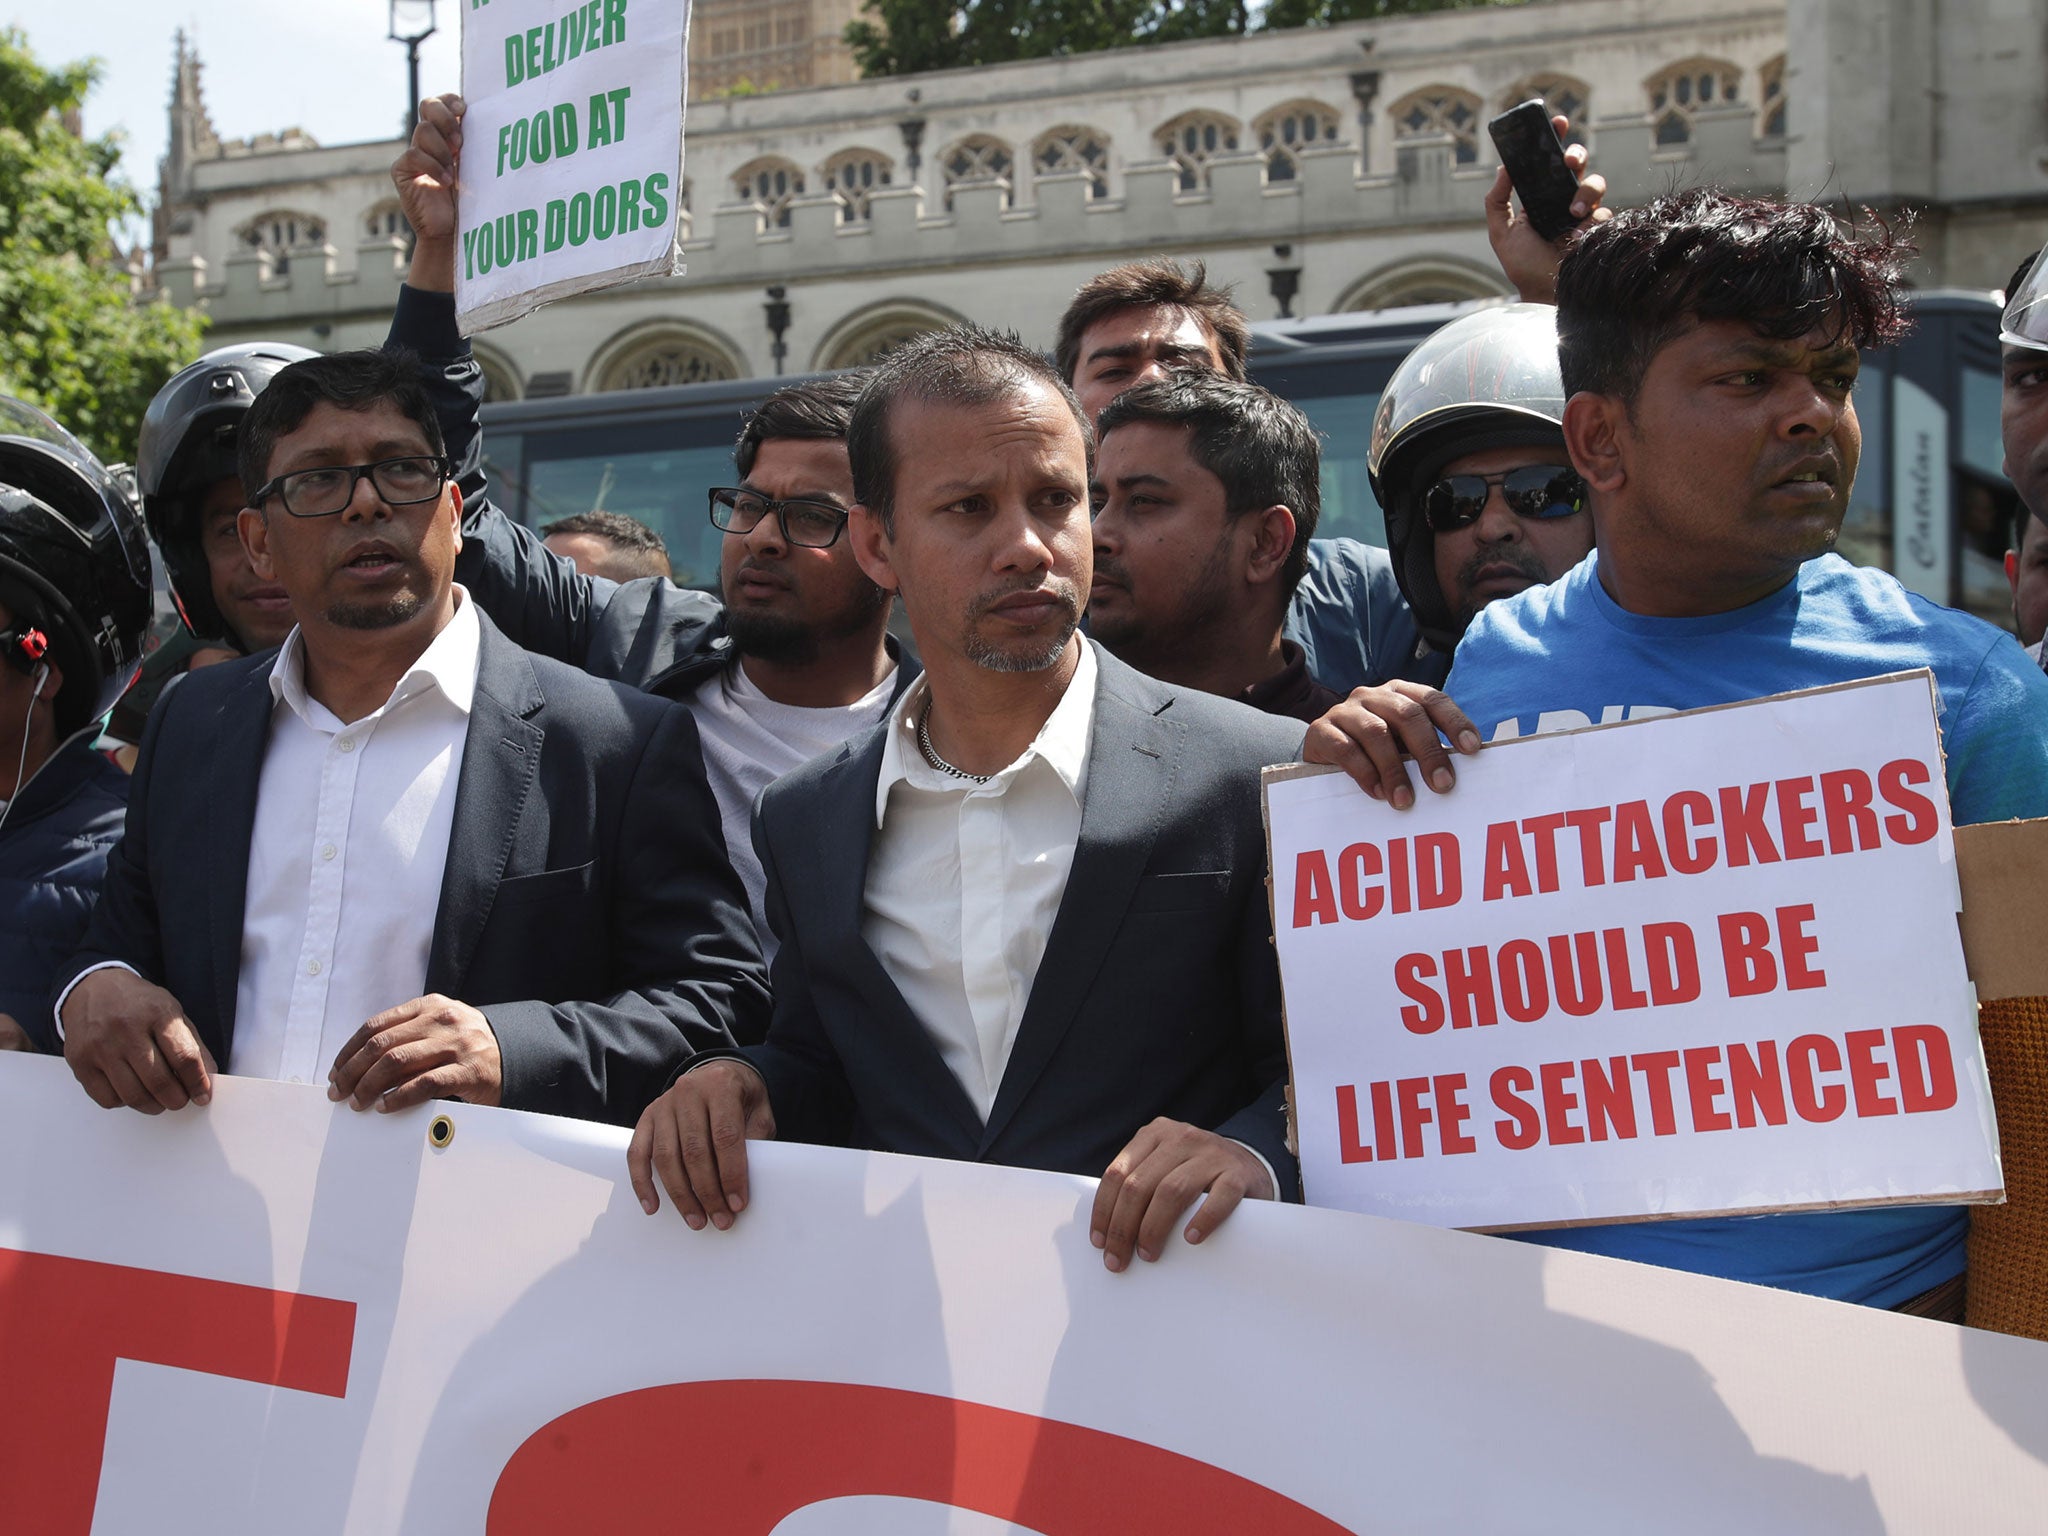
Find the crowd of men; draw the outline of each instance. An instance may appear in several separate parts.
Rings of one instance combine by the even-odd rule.
[[[1301,757],[1339,766],[1397,809],[1454,785],[1457,755],[1527,732],[1682,710],[1919,666],[1935,673],[1956,822],[2048,815],[2048,533],[2023,515],[2009,559],[2019,643],[1831,553],[1857,467],[1856,361],[1904,327],[1900,244],[1814,208],[1693,190],[1610,216],[1577,148],[1579,228],[1553,248],[1514,211],[1504,173],[1487,200],[1497,251],[1526,302],[1475,311],[1422,342],[1384,391],[1368,456],[1389,547],[1318,538],[1319,441],[1298,409],[1246,380],[1247,320],[1197,266],[1141,261],[1086,283],[1058,323],[1052,357],[971,325],[911,340],[870,368],[776,390],[745,419],[730,485],[703,488],[724,545],[716,596],[674,584],[658,537],[602,510],[533,533],[495,507],[483,469],[482,376],[456,323],[453,287],[462,103],[436,99],[392,173],[417,244],[385,348],[324,357],[268,343],[210,353],[164,386],[139,443],[140,519],[117,480],[54,421],[0,401],[0,1024],[5,1045],[61,1052],[96,1103],[155,1114],[207,1103],[218,1072],[314,1083],[362,1111],[454,1098],[630,1124],[629,1177],[645,1209],[724,1230],[748,1207],[747,1142],[772,1137],[1099,1175],[1090,1233],[1112,1271],[1208,1235],[1242,1199],[1299,1199],[1259,805],[1260,767]],[[1523,1237],[1935,1316],[1961,1316],[1961,1212],[1910,1208],[1573,1229]],[[2004,430],[2008,469],[2025,502],[2048,515],[2048,305],[2023,270],[2007,317]],[[130,779],[92,744],[136,665],[150,606],[147,523],[197,651],[147,715]]]

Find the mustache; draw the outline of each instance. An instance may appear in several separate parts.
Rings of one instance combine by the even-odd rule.
[[[988,615],[999,603],[1020,594],[1044,594],[1050,596],[1072,617],[1077,619],[1081,609],[1080,596],[1074,583],[1062,577],[1046,580],[1034,579],[1010,583],[977,595],[970,606],[970,616],[977,618]]]
[[[1509,566],[1526,576],[1534,583],[1545,584],[1550,580],[1550,576],[1533,553],[1525,549],[1508,546],[1499,546],[1476,553],[1468,559],[1458,572],[1461,585],[1470,586],[1479,580],[1482,572],[1494,567]]]
[[[1112,585],[1128,588],[1132,586],[1127,570],[1122,561],[1114,557],[1098,556],[1094,563],[1093,573],[1094,579]]]

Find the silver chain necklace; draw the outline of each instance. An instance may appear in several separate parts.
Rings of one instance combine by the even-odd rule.
[[[947,775],[976,784],[985,784],[995,775],[989,774],[974,774],[954,766],[939,755],[933,745],[929,732],[929,720],[933,702],[928,698],[919,720],[917,735],[921,751],[930,766]]]

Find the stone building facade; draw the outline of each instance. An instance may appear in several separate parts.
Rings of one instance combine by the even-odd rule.
[[[1495,171],[1485,118],[1535,93],[1570,114],[1621,204],[1694,181],[1922,209],[1920,282],[1990,288],[2048,234],[2048,32],[2032,0],[1535,0],[1531,3],[748,95],[693,99],[688,114],[683,214],[688,274],[563,302],[478,338],[496,396],[560,394],[848,366],[917,331],[967,317],[1049,345],[1055,318],[1080,282],[1115,262],[1153,254],[1203,257],[1256,320],[1482,296],[1503,291],[1486,245],[1481,198]],[[402,275],[404,231],[386,174],[398,142],[319,147],[299,134],[225,144],[207,123],[196,58],[180,54],[151,281],[174,302],[208,310],[216,343],[265,336],[332,349],[380,340]],[[698,0],[697,43],[743,16],[762,26],[781,0]]]

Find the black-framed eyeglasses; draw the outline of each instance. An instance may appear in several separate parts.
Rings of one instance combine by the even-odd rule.
[[[792,545],[814,548],[832,547],[849,519],[846,510],[830,503],[800,499],[774,500],[740,487],[718,487],[709,491],[709,513],[712,524],[727,535],[743,536],[753,531],[766,516],[775,515],[779,520],[785,539]]]
[[[366,465],[317,467],[278,476],[259,489],[252,504],[260,505],[275,494],[291,516],[307,518],[340,514],[348,507],[358,482],[367,477],[380,497],[392,507],[411,505],[435,500],[449,479],[452,464],[443,456],[401,456]]]
[[[1482,516],[1492,487],[1499,486],[1508,508],[1521,518],[1547,520],[1573,515],[1584,508],[1586,486],[1574,469],[1552,465],[1530,465],[1495,474],[1458,474],[1443,477],[1430,486],[1422,496],[1422,513],[1431,530],[1440,534],[1468,526]]]

